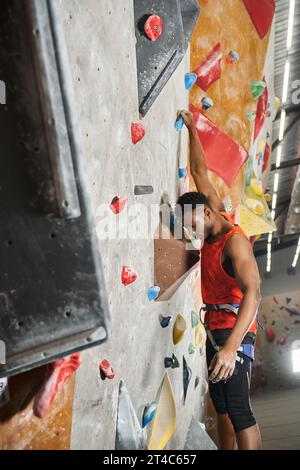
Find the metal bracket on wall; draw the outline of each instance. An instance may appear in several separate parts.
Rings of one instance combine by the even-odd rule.
[[[135,24],[136,36],[137,42],[136,46],[139,102],[139,110],[142,115],[146,114],[172,75],[182,60],[187,48],[201,9],[195,0],[135,0],[134,4]],[[148,17],[153,14],[159,15],[162,19],[163,23],[162,33],[156,42],[151,42],[147,37],[144,31],[144,24]]]
[[[6,344],[6,365],[0,367],[0,376],[15,374],[51,361],[56,358],[99,344],[109,338],[110,324],[103,272],[89,194],[83,166],[84,157],[79,136],[80,132],[75,116],[72,83],[58,0],[2,0],[0,15],[1,26],[0,37],[0,77],[6,84],[7,98],[5,106],[0,106],[1,165],[0,180],[0,261],[1,265],[0,282],[0,339]]]

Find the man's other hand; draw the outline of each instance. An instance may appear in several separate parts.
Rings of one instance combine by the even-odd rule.
[[[235,367],[236,359],[237,355],[236,351],[229,350],[224,347],[215,354],[209,366],[208,371],[210,372],[209,379],[213,384],[221,380],[226,380],[230,378],[233,374]]]

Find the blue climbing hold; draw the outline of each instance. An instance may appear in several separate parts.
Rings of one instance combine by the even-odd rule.
[[[197,80],[197,74],[193,73],[186,73],[185,76],[185,86],[186,90],[190,90]]]
[[[156,299],[158,296],[160,291],[160,287],[156,286],[153,286],[149,288],[148,291],[147,296],[148,294],[148,299],[151,301]]]
[[[142,422],[142,427],[145,428],[153,419],[155,415],[158,405],[156,402],[152,402],[151,404],[147,404],[144,410]]]
[[[159,317],[160,323],[162,328],[166,328],[170,323],[171,319],[171,316],[163,317],[165,316],[161,315]]]
[[[180,168],[178,169],[178,173],[179,179],[180,179],[184,178],[187,174],[187,169],[185,168]]]
[[[175,129],[178,131],[182,130],[184,122],[183,117],[181,116],[176,120],[175,125]]]
[[[202,105],[202,109],[205,110],[206,110],[210,109],[213,105],[214,104],[212,99],[208,97],[203,97],[201,101]]]

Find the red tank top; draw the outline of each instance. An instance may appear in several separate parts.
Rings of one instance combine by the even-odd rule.
[[[235,233],[240,233],[248,239],[241,227],[235,225],[232,229],[225,234],[222,239],[211,243],[205,241],[201,251],[201,283],[203,303],[208,304],[241,303],[243,295],[235,278],[227,273],[222,266],[222,251],[228,239]],[[233,328],[237,319],[234,314],[223,311],[210,311],[206,316],[208,324],[209,330]],[[256,333],[257,326],[256,318],[248,331]],[[229,215],[225,212],[219,212],[219,214],[224,216],[229,222],[233,223]]]

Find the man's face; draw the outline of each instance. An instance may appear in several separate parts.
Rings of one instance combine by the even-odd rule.
[[[186,213],[185,213],[183,222],[185,238],[191,240],[197,240],[201,241],[201,246],[202,246],[209,233],[210,220],[208,215],[207,210],[204,205],[200,205],[195,209]]]

